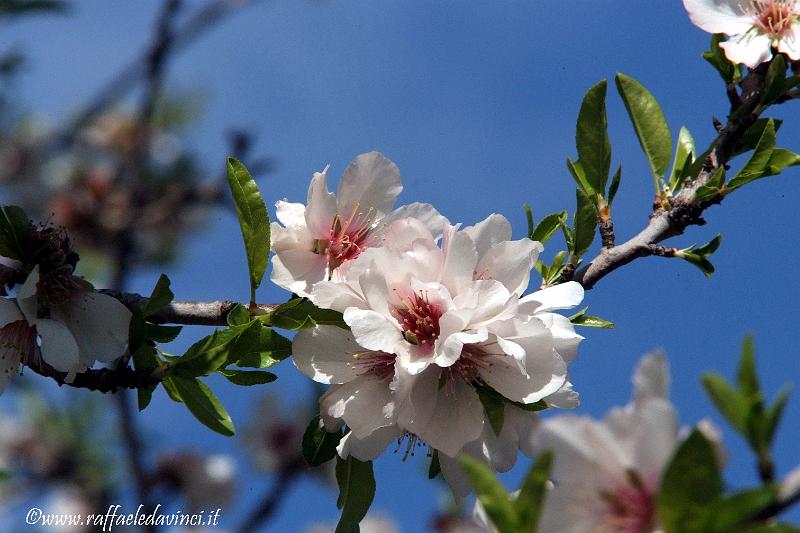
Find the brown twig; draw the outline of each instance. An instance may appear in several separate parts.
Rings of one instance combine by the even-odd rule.
[[[721,196],[699,203],[694,202],[695,194],[700,187],[706,184],[720,166],[725,166],[734,154],[745,131],[756,121],[763,110],[759,105],[766,72],[767,64],[763,64],[749,73],[741,82],[742,94],[740,98],[732,98],[730,94],[731,110],[728,121],[719,131],[712,144],[713,148],[707,157],[699,174],[682,188],[680,192],[669,200],[668,209],[657,201],[646,227],[635,236],[622,244],[601,248],[599,254],[573,275],[571,279],[580,282],[585,289],[591,289],[603,277],[638,258],[655,255],[660,249],[657,244],[669,238],[682,234],[688,226],[705,224],[702,214],[707,207],[721,202]]]

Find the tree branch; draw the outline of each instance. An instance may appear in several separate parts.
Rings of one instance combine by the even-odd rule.
[[[70,381],[68,373],[58,371],[39,357],[26,359],[23,364],[39,375],[53,379],[61,386],[65,385],[76,388],[81,388],[104,393],[114,393],[122,389],[133,389],[146,388],[156,384],[160,381],[149,372],[137,371],[129,367],[118,369],[105,368],[99,369],[90,369],[83,373],[77,374]]]
[[[712,149],[707,157],[697,177],[684,185],[676,196],[669,198],[669,207],[665,208],[660,201],[656,202],[647,226],[631,239],[619,245],[607,247],[608,237],[602,234],[604,246],[596,256],[570,278],[582,284],[585,289],[591,289],[603,277],[638,258],[654,255],[666,255],[655,252],[663,248],[655,245],[669,238],[682,234],[688,226],[706,224],[701,214],[709,207],[722,201],[722,196],[698,203],[694,201],[696,191],[708,182],[718,168],[726,165],[733,156],[744,133],[758,118],[764,109],[759,105],[768,63],[753,70],[741,81],[742,93],[740,99],[729,96],[731,110],[727,124],[721,128],[711,145]]]
[[[231,300],[219,300],[206,302],[184,301],[174,301],[147,318],[153,323],[160,324],[195,325],[214,326],[226,326],[228,313],[239,303]],[[110,290],[100,290],[101,293],[114,297],[131,310],[140,307],[147,298],[141,295],[133,293],[126,293]],[[281,304],[256,304],[256,314],[268,314]]]

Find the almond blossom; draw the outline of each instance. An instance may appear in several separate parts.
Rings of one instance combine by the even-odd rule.
[[[96,361],[109,362],[123,355],[127,346],[128,330],[131,314],[125,306],[112,297],[82,289],[78,283],[70,284],[63,280],[41,279],[38,264],[30,273],[16,295],[16,301],[0,297],[0,393],[14,376],[19,373],[20,365],[29,357],[40,358],[58,371],[72,373],[83,372]],[[57,289],[51,286],[57,282]]]
[[[668,399],[669,375],[666,358],[661,353],[643,357],[634,374],[634,400],[624,407],[612,409],[601,422],[585,417],[563,415],[544,420],[532,434],[532,439],[522,449],[529,456],[547,448],[556,451],[553,471],[554,485],[546,497],[539,530],[544,533],[581,533],[587,531],[600,531],[612,533],[649,533],[659,531],[655,500],[664,468],[681,440],[676,414]],[[713,428],[705,434],[715,437]]]
[[[392,212],[395,201],[402,189],[400,174],[396,165],[378,151],[356,156],[340,179],[337,194],[329,193],[327,183],[328,167],[314,175],[309,186],[307,205],[282,201],[276,202],[276,214],[280,223],[271,224],[272,249],[275,253],[271,278],[273,282],[285,289],[302,296],[309,296],[314,283],[330,278],[367,248],[381,245],[380,222],[412,216],[424,221],[432,227],[441,226],[443,219],[431,205],[415,203]]]
[[[794,60],[800,60],[800,6],[796,0],[684,0],[684,5],[693,23],[707,32],[725,34],[730,38],[726,41],[720,44],[729,60],[754,68],[773,57],[772,48]]]
[[[566,366],[574,358],[580,339],[568,319],[550,311],[574,306],[582,300],[583,290],[577,282],[551,288],[520,298],[542,245],[529,240],[509,241],[511,227],[503,217],[494,215],[477,225],[463,230],[447,225],[440,245],[424,225],[412,219],[394,221],[386,231],[397,238],[382,247],[366,250],[350,265],[343,279],[318,282],[310,297],[319,306],[341,311],[351,331],[324,325],[298,334],[293,343],[293,359],[298,368],[318,382],[334,384],[320,399],[321,415],[330,429],[344,423],[351,430],[340,443],[339,454],[365,460],[376,458],[393,440],[407,438],[407,452],[421,441],[452,459],[470,443],[479,448],[488,441],[484,434],[489,425],[477,390],[484,387],[510,401],[531,404],[555,395],[569,387]],[[515,456],[519,438],[510,422],[506,433]],[[497,448],[510,455],[503,432]]]

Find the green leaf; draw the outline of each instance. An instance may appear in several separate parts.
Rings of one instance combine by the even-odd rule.
[[[607,131],[607,121],[605,100],[607,88],[607,80],[603,80],[588,90],[583,100],[576,124],[576,146],[580,163],[591,190],[603,195],[610,171],[611,147]]]
[[[586,252],[593,242],[595,235],[595,229],[597,225],[597,212],[594,204],[589,196],[579,189],[576,189],[576,211],[573,220],[575,231],[575,240],[573,256],[572,260],[579,258]]]
[[[760,513],[775,501],[776,491],[775,487],[763,487],[743,491],[720,498],[711,505],[708,511],[703,531],[710,533],[727,533],[733,531],[739,531],[741,526],[757,518]]]
[[[193,377],[211,374],[220,368],[229,364],[244,353],[256,350],[252,349],[259,345],[260,331],[263,327],[259,321],[255,320],[246,325],[217,331],[193,344],[180,359],[173,363],[170,372],[188,377]]]
[[[148,406],[152,399],[152,395],[157,385],[154,385],[149,387],[137,389],[137,407],[140,412],[144,410]]]
[[[746,418],[750,408],[748,400],[742,396],[719,374],[708,373],[703,376],[702,381],[703,385],[712,401],[723,416],[727,419],[729,423],[743,435],[747,433]]]
[[[544,244],[548,241],[561,225],[565,223],[567,216],[566,210],[561,212],[548,215],[542,219],[532,232],[529,233],[529,238],[534,241],[537,241]]]
[[[759,384],[755,362],[754,340],[752,335],[746,335],[742,345],[740,360],[737,378],[737,384],[740,391],[745,397],[753,399],[761,396],[761,389]]]
[[[500,533],[514,533],[519,531],[519,525],[516,508],[512,499],[503,486],[497,479],[493,471],[483,463],[463,453],[459,458],[470,482],[476,493],[478,499],[483,506],[489,518]]]
[[[772,122],[774,129],[777,134],[782,124],[782,120],[778,119],[764,118],[760,118],[755,121],[742,135],[732,156],[735,156],[753,150],[756,146],[761,138],[768,124]]]
[[[174,401],[178,403],[183,403],[183,399],[181,398],[180,394],[177,389],[172,382],[170,376],[166,376],[161,382],[161,384],[169,397]]]
[[[258,330],[259,336],[254,344],[248,337],[244,339],[247,343],[240,341],[227,363],[240,367],[257,368],[265,368],[273,366],[291,355],[291,341],[268,327],[262,327]]]
[[[620,184],[621,178],[622,167],[620,163],[617,170],[612,178],[608,193],[608,203],[610,206],[613,202],[617,193]]]
[[[477,387],[476,390],[486,415],[489,420],[495,435],[500,435],[504,424],[505,402],[503,396],[487,386],[488,387]]]
[[[771,446],[778,426],[782,417],[784,410],[789,398],[792,388],[791,386],[787,385],[782,388],[779,392],[774,403],[772,405],[767,411],[767,420],[765,432],[766,445]]]
[[[244,165],[235,158],[229,157],[227,161],[227,178],[233,197],[244,241],[248,265],[251,290],[251,302],[255,300],[255,291],[260,284],[266,269],[270,247],[270,225],[269,218],[265,204],[257,185],[249,172]]]
[[[202,423],[214,431],[226,436],[231,436],[235,433],[232,421],[226,410],[207,386],[195,378],[186,378],[175,375],[170,375],[165,378],[175,389],[191,413]]]
[[[703,527],[708,506],[722,494],[723,487],[716,456],[712,445],[698,429],[694,429],[687,439],[679,446],[665,469],[656,503],[659,520],[667,533],[708,533]]]
[[[428,474],[428,479],[434,479],[441,474],[441,467],[439,457],[439,451],[434,449],[431,458]]]
[[[679,188],[686,175],[685,173],[694,161],[694,157],[696,150],[694,139],[687,128],[682,127],[679,133],[672,168],[668,182],[668,187],[671,194]]]
[[[785,94],[788,88],[786,79],[787,67],[784,57],[780,54],[775,54],[769,65],[764,84],[764,88],[761,97],[761,105],[769,105]]]
[[[276,380],[277,376],[271,372],[263,371],[250,371],[225,369],[217,371],[221,374],[230,382],[242,386],[250,386],[270,383]]]
[[[672,138],[662,109],[651,93],[636,80],[619,72],[616,77],[617,88],[627,110],[640,144],[645,154],[655,181],[657,193],[659,180],[664,178],[672,155]]]
[[[165,274],[161,274],[150,296],[145,304],[142,308],[142,312],[145,317],[153,315],[158,311],[172,302],[174,295],[170,288],[170,280]]]
[[[535,240],[532,236],[534,232],[534,222],[532,210],[528,204],[523,204],[523,209],[525,213],[527,224],[527,234],[531,240]]]
[[[792,166],[796,166],[800,164],[800,154],[781,148],[775,148],[772,153],[766,167],[765,175],[776,175],[781,173],[784,169]]]
[[[721,234],[717,234],[717,236],[706,244],[692,250],[695,253],[701,256],[706,257],[714,253],[718,249],[721,242],[722,238]]]
[[[244,325],[250,323],[253,319],[245,306],[240,305],[242,304],[238,304],[227,314],[226,320],[229,326],[239,326]]]
[[[715,267],[707,258],[691,252],[681,252],[680,258],[692,264],[701,270],[707,278],[710,278],[715,271]]]
[[[345,461],[337,457],[336,470],[336,477],[339,489],[339,495],[336,506],[342,510],[342,514],[336,528],[335,533],[347,533],[358,530],[358,525],[366,514],[373,500],[376,488],[371,461],[362,462],[350,456]]]
[[[547,482],[549,478],[553,459],[553,453],[548,451],[541,454],[532,466],[521,487],[514,504],[517,512],[518,522],[526,533],[536,533],[547,490]]]
[[[173,341],[179,335],[182,330],[182,326],[169,326],[146,323],[145,328],[145,337],[158,343],[167,343]]]
[[[585,314],[588,309],[588,305],[573,315],[568,318],[575,325],[589,327],[609,329],[614,328],[614,323],[598,317]]]
[[[328,432],[325,427],[321,424],[319,415],[312,419],[304,433],[302,440],[302,450],[303,456],[309,466],[313,467],[321,465],[333,459],[338,455],[336,449],[342,437],[341,431],[335,432]]]
[[[589,194],[594,192],[587,178],[580,162],[574,162],[569,158],[566,159],[567,167],[571,175],[578,185],[578,188]]]
[[[720,166],[709,179],[706,183],[700,187],[695,191],[694,202],[698,204],[704,202],[711,200],[721,194],[725,178],[725,167]]]
[[[0,256],[18,260],[25,262],[27,260],[23,244],[29,229],[29,220],[25,212],[20,207],[8,205],[6,206],[0,206]]]
[[[766,171],[775,146],[776,134],[774,123],[769,119],[750,159],[745,164],[730,181],[727,186],[728,191],[734,190],[752,181],[768,175]]]
[[[295,298],[279,306],[269,314],[257,317],[265,324],[288,330],[310,329],[317,325],[332,325],[345,329],[349,329],[343,318],[342,313],[329,309],[321,309],[305,298]]]
[[[702,56],[707,61],[716,69],[726,84],[731,82],[735,79],[737,74],[736,65],[727,59],[723,49],[719,45],[727,38],[722,34],[713,34],[711,40],[711,47],[709,51],[703,52]]]

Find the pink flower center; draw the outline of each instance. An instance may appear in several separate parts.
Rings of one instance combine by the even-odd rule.
[[[457,361],[452,365],[443,370],[443,376],[447,383],[452,383],[454,379],[460,379],[469,384],[473,384],[480,379],[480,371],[485,370],[492,366],[491,360],[486,356],[490,355],[485,346],[476,344],[463,345],[461,355]]]
[[[376,377],[381,381],[390,381],[394,376],[394,369],[396,356],[385,352],[375,351],[364,351],[353,354],[353,362],[348,364],[360,375],[368,375]]]
[[[780,36],[788,31],[798,15],[796,8],[797,0],[750,0],[742,9],[752,17],[756,26],[764,33],[768,34],[775,37]]]
[[[371,207],[366,213],[357,211],[360,207],[356,206],[348,218],[344,220],[337,212],[331,225],[328,239],[317,243],[318,253],[323,253],[327,256],[329,271],[333,271],[347,261],[355,259],[367,246],[368,238],[375,222],[376,214]]]
[[[0,368],[3,368],[6,375],[12,371],[13,363],[30,354],[35,346],[36,330],[24,320],[19,320],[8,324],[0,330]]]
[[[601,496],[606,505],[602,518],[604,523],[610,526],[618,533],[649,533],[654,530],[655,512],[655,505],[654,496],[644,485],[638,475],[634,472],[629,472],[629,479],[610,492],[603,492]]]
[[[435,341],[440,334],[439,320],[444,311],[441,305],[435,302],[431,302],[426,291],[416,291],[409,297],[400,297],[401,304],[393,307],[391,311],[401,328],[407,341],[412,344],[421,346],[431,350]]]

